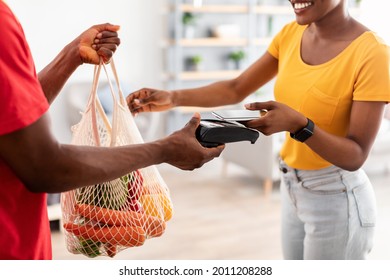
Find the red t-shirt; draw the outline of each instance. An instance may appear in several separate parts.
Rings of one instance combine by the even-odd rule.
[[[48,109],[49,105],[45,97],[37,77],[33,60],[21,26],[13,14],[4,2],[0,0],[0,124],[0,136],[25,128],[39,119]],[[33,193],[29,191],[10,169],[0,156],[0,259],[52,259],[50,228],[47,214],[46,199],[46,193]]]

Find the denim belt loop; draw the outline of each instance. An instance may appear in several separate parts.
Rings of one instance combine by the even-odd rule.
[[[285,164],[283,160],[280,160],[279,163],[279,169],[285,176],[286,174],[288,178],[292,179],[296,182],[301,182],[301,178],[299,176],[299,170],[290,167],[286,164]]]

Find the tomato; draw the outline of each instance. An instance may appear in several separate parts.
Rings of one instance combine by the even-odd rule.
[[[140,185],[138,186],[143,186],[144,181],[143,178],[143,177],[140,171],[139,170],[135,170],[131,175],[133,176],[130,179],[130,183]]]
[[[143,178],[141,172],[138,170],[136,170],[129,174],[129,178],[128,187],[129,195],[131,200],[139,200],[140,197],[142,192],[143,186]]]
[[[144,211],[142,204],[137,200],[131,200],[129,203],[129,210],[140,213],[143,213]]]

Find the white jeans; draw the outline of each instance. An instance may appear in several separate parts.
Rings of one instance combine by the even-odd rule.
[[[363,170],[351,172],[333,166],[319,170],[294,170],[281,161],[280,166],[282,173],[281,187],[282,203],[282,246],[285,259],[334,259],[338,260],[347,259],[365,259],[367,255],[372,249],[375,223],[376,219],[376,202],[371,183]]]

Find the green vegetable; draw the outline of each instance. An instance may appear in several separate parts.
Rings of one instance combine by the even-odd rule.
[[[101,255],[101,253],[100,249],[102,245],[102,243],[100,242],[96,242],[91,240],[87,240],[82,238],[79,238],[80,243],[80,247],[77,247],[76,250],[82,254],[83,254],[89,257],[96,257]]]

